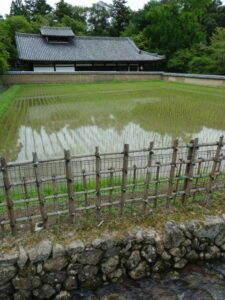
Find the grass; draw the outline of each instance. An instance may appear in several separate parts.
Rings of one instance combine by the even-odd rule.
[[[10,106],[17,96],[19,92],[20,88],[21,87],[16,85],[11,87],[2,93],[0,93],[0,119],[2,119],[4,115],[8,110]]]
[[[122,218],[115,218],[114,215],[108,215],[102,220],[104,221],[101,226],[97,226],[97,223],[82,222],[82,226],[74,226],[67,224],[60,224],[52,225],[49,229],[34,233],[30,233],[27,231],[19,235],[15,238],[8,236],[1,240],[1,245],[0,254],[18,251],[17,250],[18,245],[23,245],[27,250],[37,245],[37,243],[44,239],[49,239],[54,243],[68,244],[78,239],[88,243],[96,238],[104,237],[105,234],[113,235],[115,240],[119,239],[131,232],[136,228],[140,228],[152,231],[152,230],[156,230],[159,234],[163,234],[163,229],[167,221],[171,221],[172,220],[178,223],[183,223],[194,219],[199,220],[203,223],[206,215],[215,216],[224,214],[225,212],[224,200],[222,200],[222,193],[216,192],[213,199],[206,208],[197,203],[193,203],[184,207],[173,207],[165,213],[165,207],[160,207],[152,212],[147,212],[144,214],[138,214],[134,212],[131,214]]]
[[[0,152],[10,161],[31,159],[32,152],[36,150],[41,158],[61,156],[64,148],[71,149],[73,154],[94,152],[94,147],[98,145],[101,151],[117,151],[122,149],[124,142],[129,143],[131,148],[137,148],[146,147],[152,139],[158,145],[168,145],[176,137],[180,138],[181,142],[188,142],[192,137],[199,136],[201,140],[216,140],[220,135],[225,133],[225,121],[224,117],[225,103],[225,89],[187,84],[158,81],[150,81],[148,82],[118,82],[42,85],[35,85],[17,86],[5,93],[4,98],[8,104],[14,96],[14,102],[0,120]]]

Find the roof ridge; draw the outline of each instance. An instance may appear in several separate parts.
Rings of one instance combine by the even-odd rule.
[[[53,30],[58,29],[62,29],[69,30],[67,29],[72,30],[71,27],[67,26],[59,27],[61,26],[40,26],[40,28],[49,29],[55,29]]]
[[[73,38],[77,39],[75,38],[86,39],[101,39],[118,40],[129,40],[127,41],[132,40],[128,37],[117,37],[101,36],[76,36]],[[41,34],[31,33],[15,32],[16,35],[31,36],[35,36],[42,37],[42,35]],[[135,44],[134,45],[136,48]],[[132,43],[133,45],[133,42]]]
[[[37,36],[41,37],[41,35],[40,34],[30,33],[16,32],[15,31],[15,35],[19,35],[28,36]]]
[[[127,40],[130,38],[126,37],[118,37],[102,36],[76,36],[76,38],[89,39],[105,39],[120,40]]]

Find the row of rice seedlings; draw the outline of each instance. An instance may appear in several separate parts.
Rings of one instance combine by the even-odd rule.
[[[3,144],[3,156],[5,152],[6,154],[7,152],[7,156],[11,156],[11,160],[14,160],[14,150],[17,145],[18,140],[18,128],[20,124],[21,120],[23,120],[24,112],[23,106],[23,102],[21,101],[15,101],[16,105],[14,107],[13,105],[12,115],[10,111],[9,110],[8,116],[9,120],[7,125],[4,129],[4,133],[3,134],[5,138]],[[5,133],[7,132],[7,136]]]

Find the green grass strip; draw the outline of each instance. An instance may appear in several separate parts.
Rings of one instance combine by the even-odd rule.
[[[0,95],[0,119],[2,118],[4,114],[5,114],[16,97],[17,94],[20,88],[20,86],[16,85],[14,85],[2,93]]]

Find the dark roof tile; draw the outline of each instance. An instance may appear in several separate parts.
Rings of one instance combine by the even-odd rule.
[[[40,35],[32,34],[16,33],[16,40],[19,57],[21,60],[32,61],[85,61],[83,62],[92,61],[155,61],[164,59],[166,57],[151,53],[139,50],[130,38],[104,37],[92,37],[88,36],[84,37],[78,36],[71,39],[69,43],[62,44],[58,43],[49,43]]]
[[[44,36],[49,36],[68,37],[73,37],[75,36],[73,32],[70,27],[57,27],[41,26],[40,29],[41,34]]]

